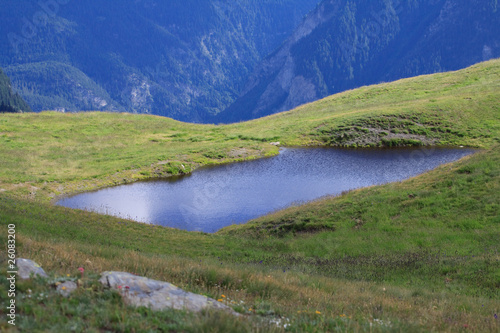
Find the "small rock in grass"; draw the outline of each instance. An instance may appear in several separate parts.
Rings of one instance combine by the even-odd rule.
[[[18,277],[25,280],[31,278],[31,276],[35,276],[48,277],[43,268],[35,262],[31,260],[27,259],[20,258],[16,259],[16,265],[18,269]]]
[[[72,281],[67,281],[57,286],[57,292],[64,297],[69,297],[71,293],[72,293],[78,288],[76,283]]]

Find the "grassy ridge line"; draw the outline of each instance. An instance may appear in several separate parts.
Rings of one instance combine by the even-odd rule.
[[[350,132],[349,125],[361,127],[356,137],[366,136],[362,129],[381,129],[391,133],[391,130],[404,130],[402,124],[412,134],[433,139],[435,144],[448,145],[465,145],[477,147],[486,147],[498,141],[498,133],[500,129],[498,97],[500,86],[500,60],[493,60],[458,71],[429,75],[361,88],[334,95],[313,103],[307,104],[291,111],[278,114],[238,125],[242,132],[249,131],[259,127],[264,134],[278,133],[281,140],[287,144],[295,145],[312,144],[357,145],[353,143],[331,140]],[[366,143],[379,144],[376,136]]]
[[[191,171],[202,165],[224,163],[276,154],[278,150],[267,143],[278,140],[285,145],[373,146],[414,145],[432,144],[489,147],[497,142],[500,125],[498,98],[500,87],[500,60],[494,60],[459,71],[419,77],[359,89],[332,96],[287,112],[248,122],[224,126],[187,124],[165,118],[139,115],[94,113],[62,114],[50,112],[38,114],[4,115],[0,116],[0,189],[9,190],[24,195],[45,199],[59,195],[72,193],[149,178],[168,176]],[[13,186],[28,182],[34,185]]]

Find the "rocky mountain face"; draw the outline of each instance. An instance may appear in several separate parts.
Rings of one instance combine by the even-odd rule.
[[[243,85],[256,64],[285,40],[308,12],[316,6],[318,0],[255,0],[215,1],[197,0],[171,1],[147,0],[121,0],[117,2],[93,0],[32,0],[18,1],[0,0],[1,11],[0,30],[0,65],[12,79],[13,86],[32,106],[35,111],[50,109],[81,110],[110,110],[157,114],[187,121],[204,122],[231,104],[243,89]]]
[[[429,73],[460,69],[475,63],[500,56],[500,10],[496,0],[470,0],[466,1],[446,0],[323,0],[303,21],[291,36],[278,49],[259,64],[247,82],[240,97],[227,109],[218,115],[217,122],[232,122],[256,118],[293,108],[299,105],[316,100],[331,94],[366,85]]]
[[[0,113],[9,112],[13,113],[22,112],[30,112],[31,110],[29,106],[22,98],[19,94],[15,93],[12,89],[10,80],[4,72],[0,68]]]

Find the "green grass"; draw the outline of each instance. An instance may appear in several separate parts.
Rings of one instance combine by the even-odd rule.
[[[252,326],[264,332],[271,332],[278,329],[260,320],[249,320],[245,318],[236,319],[228,314],[216,312],[206,312],[199,314],[194,314],[183,311],[168,310],[160,312],[154,312],[146,308],[141,308],[136,311],[131,311],[123,302],[119,293],[105,289],[97,282],[98,276],[91,276],[83,279],[79,289],[69,298],[63,298],[55,291],[54,280],[38,279],[18,282],[17,286],[20,297],[18,311],[29,315],[18,318],[16,326],[22,331],[27,332],[47,331],[52,332],[100,332],[104,331],[115,332],[167,332],[171,331],[198,332],[211,331],[215,328],[220,331],[233,332],[251,332]],[[44,314],[41,306],[52,310],[50,317]],[[2,278],[2,283],[8,290],[8,286]],[[52,288],[48,289],[46,284],[50,284]],[[90,326],[89,321],[95,326]]]
[[[158,331],[225,332],[285,330],[268,322],[279,317],[292,332],[355,331],[379,332],[476,331],[498,331],[500,325],[493,315],[500,313],[500,219],[500,60],[494,60],[457,72],[418,77],[342,93],[291,111],[249,122],[222,126],[185,124],[165,118],[124,114],[88,113],[64,114],[49,112],[38,114],[0,115],[0,223],[4,231],[9,223],[16,223],[19,256],[34,259],[51,273],[51,279],[77,274],[77,267],[86,267],[85,286],[68,300],[63,300],[41,280],[20,283],[18,298],[21,331],[131,332]],[[268,143],[276,141],[288,145],[382,146],[407,145],[459,145],[484,148],[481,152],[407,181],[362,189],[277,212],[242,225],[225,228],[216,234],[195,233],[159,227],[51,205],[56,196],[154,177],[164,177],[189,172],[203,165],[224,163],[276,154],[278,149]],[[97,274],[105,270],[122,270],[174,283],[180,287],[218,299],[224,294],[228,304],[245,315],[240,319],[209,313],[196,315],[177,311],[154,312],[128,308],[117,294],[102,289],[96,282]],[[14,332],[1,315],[0,328]],[[8,300],[3,293],[0,297],[2,309]]]
[[[500,69],[499,60],[493,60],[461,71],[414,78],[359,89],[335,95],[290,111],[249,122],[223,126],[187,124],[160,117],[125,114],[89,113],[63,114],[48,111],[40,114],[3,115],[0,119],[0,179],[6,183],[31,182],[37,184],[48,182],[64,183],[62,193],[74,193],[77,189],[67,184],[75,181],[82,187],[82,180],[88,182],[87,187],[98,187],[152,177],[162,177],[177,171],[180,161],[190,170],[205,164],[227,162],[276,154],[277,148],[270,146],[269,142],[278,141],[286,145],[380,146],[433,144],[438,145],[462,145],[474,147],[488,147],[498,142],[500,126],[498,99]]]

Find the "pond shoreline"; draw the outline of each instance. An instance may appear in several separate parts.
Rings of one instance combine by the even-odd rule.
[[[187,174],[170,177],[147,179],[128,184],[115,186],[65,197],[54,203],[57,205],[86,210],[133,220],[144,223],[150,223],[192,231],[215,232],[219,229],[234,223],[244,223],[250,220],[287,207],[296,202],[306,203],[324,196],[336,196],[342,192],[360,188],[404,180],[432,169],[442,164],[459,159],[474,152],[470,149],[453,149],[430,146],[430,147],[379,149],[341,149],[334,147],[281,147],[280,152],[271,159],[262,158],[244,161],[248,163],[230,163],[200,166]],[[157,198],[158,193],[170,192],[179,187],[182,192],[161,202]],[[159,212],[157,207],[168,205],[173,205],[170,215]],[[207,226],[210,220],[217,224],[221,219],[228,222],[216,229]],[[235,207],[230,205],[220,212],[215,212],[213,208],[230,203],[235,202]],[[248,184],[238,190],[238,184],[241,180]],[[90,198],[96,196],[101,198],[90,205]],[[79,197],[87,203],[83,206],[77,203]],[[190,187],[182,187],[177,183],[191,183]],[[231,195],[217,192],[222,188],[226,191],[230,191]],[[458,156],[449,160],[443,159],[448,155]],[[273,188],[272,183],[279,184],[284,188]],[[148,197],[140,202],[138,195]],[[156,189],[149,195],[148,188]],[[133,187],[138,193],[129,193]],[[248,204],[249,197],[256,202]],[[198,221],[181,223],[181,220]],[[198,227],[190,229],[193,222]],[[293,181],[289,180],[290,175],[294,175]],[[261,188],[252,186],[261,183]],[[248,187],[254,189],[246,193]],[[120,191],[126,191],[120,195],[116,193]],[[219,178],[215,182],[211,177]],[[269,191],[278,191],[271,195]],[[218,200],[208,204],[214,198]],[[185,210],[182,214],[176,210]],[[207,184],[212,188],[206,190]],[[329,183],[330,189],[324,187]],[[246,168],[252,171],[241,171]],[[292,188],[289,182],[295,183]],[[122,203],[128,200],[127,206]],[[395,165],[402,169],[394,169]],[[352,171],[356,175],[348,175]],[[325,180],[318,179],[326,176]]]
[[[194,168],[184,174],[161,176],[139,177],[140,173],[140,169],[136,169],[129,177],[131,178],[122,181],[118,181],[111,178],[118,175],[109,175],[102,179],[96,180],[102,182],[112,181],[112,184],[101,185],[103,184],[91,185],[96,183],[91,180],[82,180],[76,181],[76,184],[71,184],[80,188],[50,197],[50,203],[53,204],[63,199],[84,193],[93,192],[112,187],[132,184],[138,182],[156,181],[174,179],[189,175],[201,169],[221,166],[275,157],[278,156],[282,149],[334,149],[350,151],[377,150],[391,150],[426,149],[470,149],[476,151],[484,150],[473,146],[435,145],[412,146],[390,147],[385,146],[379,147],[350,147],[309,144],[310,145],[281,145],[277,146],[278,150],[274,153],[263,155],[256,155],[245,158],[206,164],[196,164]]]

